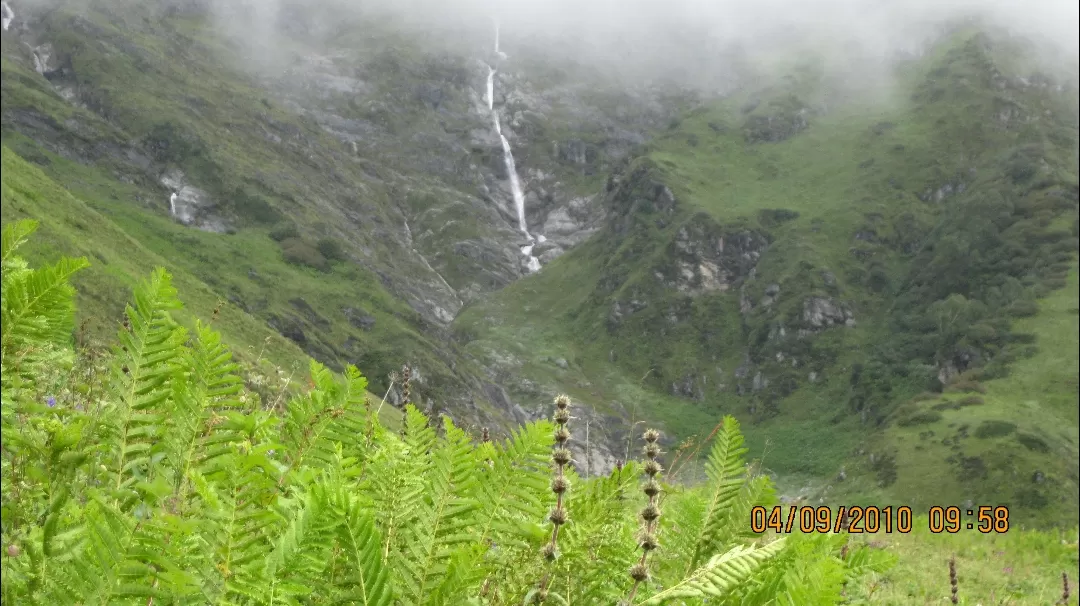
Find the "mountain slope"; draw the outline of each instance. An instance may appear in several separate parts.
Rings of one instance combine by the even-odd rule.
[[[748,440],[788,491],[832,499],[856,498],[916,505],[1000,501],[1015,505],[1020,519],[1041,523],[1075,519],[1077,481],[1076,318],[1054,299],[1075,267],[1077,243],[1076,92],[1019,62],[1017,50],[978,31],[958,31],[927,55],[900,68],[892,104],[840,97],[813,65],[801,65],[780,83],[695,110],[649,146],[649,154],[623,166],[607,183],[608,222],[598,236],[540,273],[463,312],[455,324],[473,349],[497,360],[505,350],[518,357],[505,370],[577,391],[576,396],[618,416],[635,407],[663,420],[675,439],[705,432],[720,411],[749,418]],[[569,350],[575,362],[567,371],[546,363],[545,356]],[[1019,384],[1040,391],[1019,399]],[[1063,338],[1047,337],[1065,327]]]
[[[86,347],[100,347],[99,338],[117,331],[123,309],[117,309],[117,298],[129,295],[138,280],[150,274],[155,267],[169,267],[175,283],[184,287],[189,294],[184,297],[185,307],[176,314],[177,320],[191,328],[196,318],[212,318],[213,324],[227,334],[226,343],[248,346],[245,350],[237,350],[235,357],[244,364],[251,389],[268,405],[280,398],[305,369],[307,357],[296,345],[253,317],[219,299],[213,289],[137,241],[107,217],[96,211],[54,182],[40,170],[20,158],[5,146],[2,150],[2,190],[0,196],[6,222],[30,217],[42,226],[25,248],[30,258],[54,258],[58,255],[85,256],[91,263],[74,282],[78,285],[77,339]],[[380,418],[394,428],[400,424],[401,412],[391,407],[382,407]],[[378,403],[379,398],[369,392],[368,399]],[[292,371],[286,377],[285,368]]]
[[[333,368],[354,362],[372,378],[372,388],[400,401],[387,376],[407,362],[413,369],[414,393],[423,407],[451,412],[463,423],[501,428],[535,415],[505,401],[499,386],[452,341],[446,327],[463,304],[527,274],[499,143],[481,99],[489,41],[451,50],[377,20],[337,20],[298,4],[280,15],[285,34],[276,48],[248,48],[221,30],[208,3],[105,1],[85,3],[55,2],[47,7],[14,3],[16,18],[3,40],[3,142],[171,265],[205,282],[233,313],[246,312]],[[600,86],[584,98],[582,82],[559,70],[520,77],[530,57],[525,53],[497,76],[498,105],[528,191],[528,221],[534,233],[548,233],[547,242],[535,251],[544,263],[587,237],[598,214],[585,192],[602,179],[608,163],[645,139],[640,131],[667,114],[663,106]],[[622,119],[596,119],[597,103],[620,103]],[[235,334],[244,348],[261,349],[262,336]],[[108,300],[115,308],[123,298],[119,293]]]

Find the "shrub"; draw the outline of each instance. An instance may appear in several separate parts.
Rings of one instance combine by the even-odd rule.
[[[801,215],[796,211],[785,209],[763,209],[758,212],[758,219],[762,227],[769,228],[777,226],[792,220],[796,219]]]
[[[974,433],[975,437],[983,439],[1005,436],[1015,431],[1017,426],[1013,423],[1009,422],[994,420],[982,422]]]
[[[311,267],[321,271],[325,271],[329,269],[329,263],[325,257],[313,246],[300,238],[294,237],[285,239],[281,242],[281,246],[284,260],[291,264]]]
[[[953,401],[944,401],[934,405],[932,408],[937,411],[952,410],[958,410],[966,407],[982,405],[986,402],[979,396],[972,395]]]
[[[943,418],[941,413],[936,410],[931,410],[927,411],[922,411],[900,419],[895,423],[899,426],[905,427],[936,422]]]
[[[317,242],[316,247],[323,257],[330,261],[342,261],[347,258],[344,250],[341,244],[336,240],[329,238],[322,238]]]
[[[986,389],[980,382],[964,378],[960,378],[947,386],[945,390],[946,392],[957,393],[975,393],[986,394]]]
[[[444,416],[438,430],[411,404],[406,405],[401,432],[385,428],[367,396],[367,379],[352,365],[340,377],[312,360],[307,387],[278,409],[255,406],[220,335],[196,320],[192,331],[172,320],[171,311],[181,306],[168,273],[159,268],[137,288],[114,347],[101,362],[111,368],[93,394],[77,386],[57,401],[36,380],[57,367],[24,352],[71,352],[72,289],[66,279],[85,262],[68,260],[35,271],[11,254],[32,230],[22,221],[5,227],[3,237],[3,458],[2,595],[4,604],[242,603],[247,604],[482,604],[496,583],[500,604],[542,603],[550,595],[578,604],[614,604],[637,594],[636,605],[724,600],[734,603],[772,603],[784,596],[839,596],[844,585],[859,575],[888,568],[892,559],[867,547],[851,547],[844,532],[770,538],[749,529],[752,508],[776,503],[771,480],[748,467],[738,422],[728,415],[719,426],[706,463],[708,482],[691,488],[659,483],[659,432],[646,432],[645,464],[629,462],[605,477],[581,479],[570,466],[569,400],[561,396],[554,417],[517,428],[505,440],[475,439]],[[659,536],[665,544],[646,561],[639,554],[656,546]],[[632,489],[643,474],[647,502]],[[44,287],[51,295],[27,298],[23,293]],[[638,526],[637,510],[649,524]]]
[[[296,238],[300,237],[299,231],[296,225],[290,221],[286,223],[282,223],[274,227],[269,233],[269,237],[274,240],[280,242],[290,238]]]
[[[1017,432],[1015,439],[1028,449],[1033,451],[1045,453],[1050,451],[1049,445],[1041,438],[1032,434],[1021,432]]]
[[[268,203],[263,197],[248,193],[244,188],[236,188],[229,198],[229,206],[239,219],[256,224],[272,224],[278,222],[281,218],[281,214]]]

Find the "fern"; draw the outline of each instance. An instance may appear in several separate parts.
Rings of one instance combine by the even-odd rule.
[[[504,443],[497,445],[488,444],[491,466],[482,466],[478,495],[482,508],[478,518],[478,543],[484,545],[488,539],[499,540],[516,536],[526,538],[531,535],[523,525],[524,521],[540,519],[545,510],[540,496],[546,492],[548,482],[547,473],[549,454],[553,440],[551,422],[544,421],[519,428]]]
[[[126,508],[138,499],[152,481],[159,480],[155,473],[155,445],[159,443],[162,426],[167,423],[172,413],[171,388],[169,384],[176,369],[175,363],[182,352],[186,331],[172,320],[168,310],[179,308],[180,304],[168,273],[159,268],[134,292],[134,305],[127,306],[126,315],[128,325],[119,330],[119,346],[115,354],[111,392],[117,396],[113,410],[118,435],[110,464],[111,486],[115,502]]]
[[[446,573],[450,560],[455,556],[454,549],[472,538],[468,531],[472,513],[478,505],[472,494],[476,480],[472,445],[464,432],[454,426],[449,419],[444,419],[445,437],[441,446],[433,454],[422,501],[417,509],[414,523],[408,528],[408,540],[397,565],[402,583],[402,595],[413,603],[426,604],[439,578]]]
[[[67,280],[81,262],[68,260],[34,270],[13,253],[33,230],[33,223],[16,223],[3,228],[3,466],[12,472],[3,474],[3,602],[35,604],[205,604],[246,606],[270,604],[457,605],[503,606],[536,599],[553,604],[613,604],[629,593],[628,567],[638,559],[635,513],[642,505],[633,462],[603,478],[582,479],[568,468],[547,486],[554,426],[545,420],[516,429],[506,441],[477,444],[446,418],[438,432],[414,406],[407,405],[401,436],[382,428],[366,403],[366,378],[351,366],[339,377],[313,362],[310,390],[291,399],[283,412],[248,407],[239,368],[216,332],[197,322],[191,340],[170,314],[181,306],[168,274],[160,268],[138,286],[108,363],[112,371],[104,396],[75,396],[77,407],[45,405],[32,388],[56,370],[43,363],[70,358],[72,290]],[[766,477],[748,477],[739,425],[728,416],[707,460],[708,484],[697,487],[664,487],[663,515],[653,532],[665,537],[651,559],[654,595],[638,603],[657,604],[673,600],[719,604],[803,604],[836,601],[845,582],[892,563],[865,549],[839,550],[845,535],[801,536],[753,547],[746,523],[751,506],[775,501]],[[549,562],[539,548],[552,535],[543,523],[554,490],[572,516],[560,522],[558,555]]]
[[[231,398],[241,390],[241,380],[235,373],[238,367],[231,359],[231,353],[222,345],[220,335],[214,331],[197,323],[195,332],[196,338],[193,347],[184,350],[182,365],[185,380],[173,382],[173,400],[175,404],[169,421],[172,429],[165,444],[166,456],[171,468],[170,482],[177,506],[186,501],[188,489],[187,476],[192,466],[207,460],[198,453],[209,451],[210,442],[202,439],[212,428],[206,427],[210,419],[208,408],[234,408],[237,402]]]
[[[30,220],[23,220],[4,225],[0,253],[2,260],[2,282],[0,300],[0,362],[4,405],[11,404],[22,390],[33,386],[36,371],[46,364],[70,364],[70,348],[74,319],[74,289],[68,281],[74,273],[90,265],[85,258],[62,258],[54,265],[31,270],[24,260],[15,256],[15,252],[37,228],[37,222]]]
[[[331,504],[340,520],[337,539],[351,568],[341,583],[344,593],[338,598],[342,603],[358,604],[365,606],[386,606],[394,600],[388,567],[381,553],[381,538],[371,516],[365,512],[358,500],[345,490],[340,490],[332,497]]]
[[[710,482],[705,515],[699,532],[695,533],[698,538],[694,550],[686,562],[688,571],[699,565],[701,561],[717,551],[725,539],[724,532],[726,525],[728,509],[739,493],[743,483],[742,477],[744,470],[743,454],[747,453],[737,420],[730,415],[724,417],[721,429],[717,434],[706,465],[706,472]]]
[[[738,546],[723,554],[712,557],[709,561],[680,582],[639,603],[643,606],[661,604],[676,598],[720,598],[751,578],[755,570],[764,561],[778,553],[783,546],[785,539],[779,539],[762,547],[750,547]]]

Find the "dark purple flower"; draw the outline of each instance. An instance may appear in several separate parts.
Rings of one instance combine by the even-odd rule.
[[[54,407],[56,404],[56,398],[53,396],[48,396],[46,399],[46,403],[49,408]]]

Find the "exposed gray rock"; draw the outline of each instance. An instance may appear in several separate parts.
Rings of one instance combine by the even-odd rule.
[[[558,208],[551,212],[548,216],[543,226],[543,231],[545,234],[564,235],[568,235],[580,230],[581,226],[574,221],[571,217],[568,209],[564,208]]]
[[[374,317],[352,307],[347,307],[342,310],[347,320],[355,327],[365,331],[371,330],[377,321]]]
[[[724,231],[708,219],[692,222],[680,229],[672,245],[673,267],[662,269],[668,286],[691,295],[698,295],[710,292],[726,292],[736,283],[746,279],[762,254],[768,246],[768,239],[760,233],[749,230]]]
[[[803,323],[813,329],[820,329],[845,323],[854,318],[851,310],[845,305],[830,298],[818,297],[809,297],[804,301],[802,317]]]
[[[183,173],[178,170],[172,170],[161,176],[160,181],[169,191],[166,195],[166,207],[173,218],[183,224],[207,231],[218,233],[225,233],[229,228],[222,218],[214,215],[215,205],[208,193],[201,189],[187,184]]]

